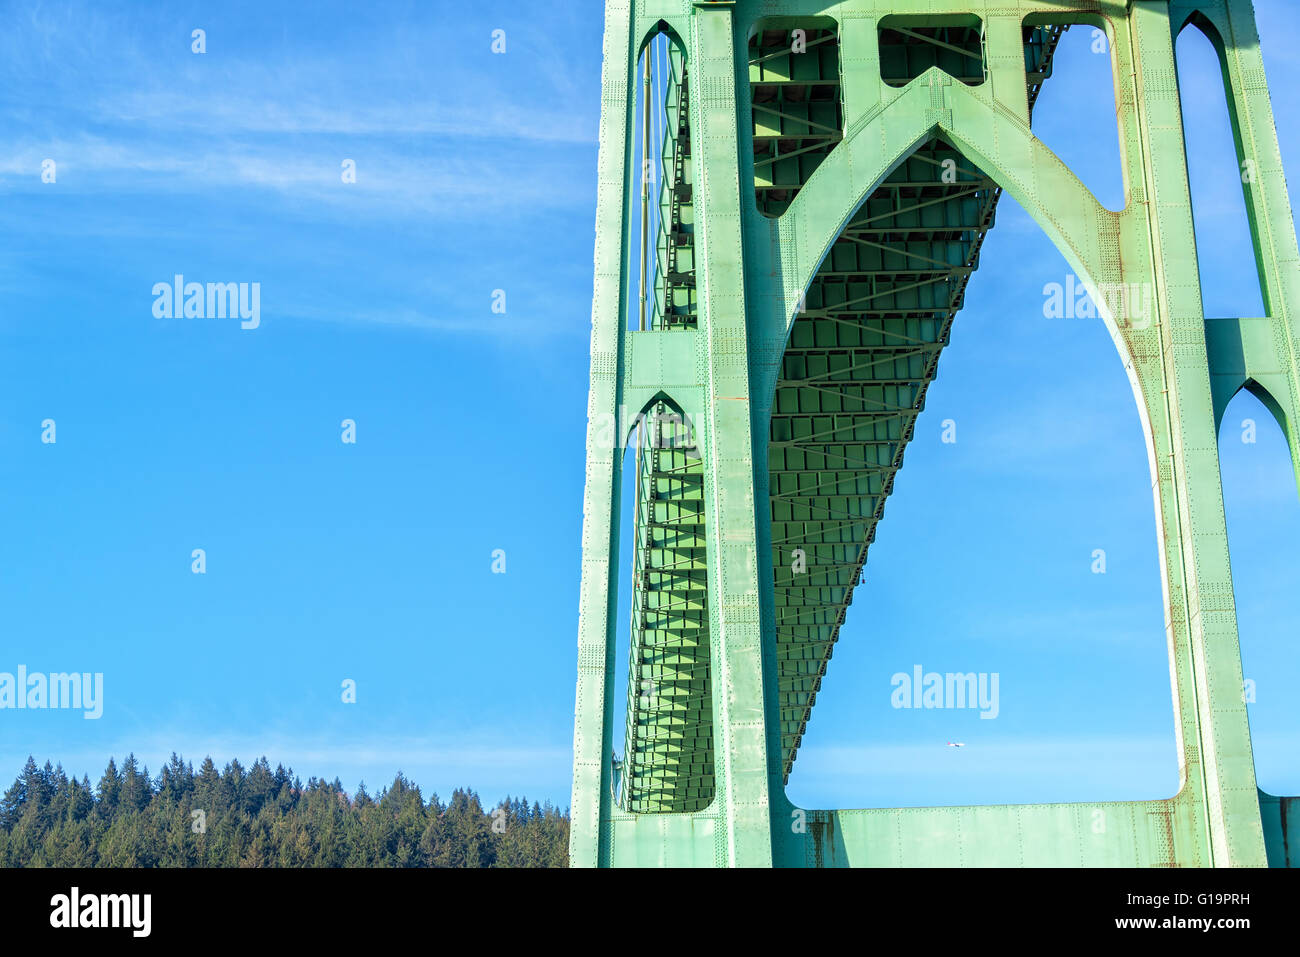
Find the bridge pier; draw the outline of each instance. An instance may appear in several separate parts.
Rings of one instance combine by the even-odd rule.
[[[1299,477],[1297,325],[1300,265],[1249,0],[1132,0],[1100,15],[1084,0],[927,0],[900,21],[901,0],[847,0],[828,18],[815,1],[607,0],[575,738],[571,861],[580,866],[1260,866],[1289,862],[1283,837],[1288,803],[1257,790],[1245,703],[1218,460],[1217,424],[1228,399],[1245,385],[1267,393],[1290,439]],[[783,786],[884,503],[996,203],[996,189],[1009,192],[1045,230],[1080,277],[1097,288],[1140,290],[1152,309],[1137,311],[1127,297],[1096,303],[1129,375],[1147,436],[1159,540],[1182,787],[1167,801],[818,811],[795,808]],[[703,466],[700,513],[642,462],[639,492],[701,530],[708,627],[686,639],[670,625],[634,623],[633,656],[664,678],[653,715],[631,696],[622,776],[615,780],[615,673],[628,642],[617,622],[620,493],[629,415],[667,401],[690,419]],[[1243,164],[1256,163],[1247,193],[1270,317],[1207,320],[1202,305],[1174,57],[1174,38],[1187,21],[1217,31]],[[1103,28],[1113,51],[1128,204],[1119,214],[1106,210],[1030,130],[1035,64],[1047,76],[1058,27],[1071,22]],[[841,270],[832,253],[869,198],[883,196],[910,158],[936,143],[960,156],[964,179],[936,200],[965,223],[960,256],[923,283],[875,279],[871,295],[829,304],[840,271],[864,278],[887,271],[863,253]],[[683,122],[664,142],[684,171],[662,191],[663,237],[653,255],[678,264],[663,277],[657,325],[631,330],[638,63],[646,42],[662,29],[676,42]],[[978,19],[985,80],[950,75],[953,39],[935,43],[934,63],[910,77],[889,77],[882,52],[890,28],[926,40],[926,30],[962,30]],[[635,565],[638,608],[673,609],[698,598],[670,582],[682,575],[648,537]],[[810,104],[791,133],[788,101],[757,98],[806,74],[817,89],[838,85],[838,129]],[[805,528],[819,586],[794,581],[785,571],[791,525]],[[707,747],[674,722],[676,693],[710,701]],[[790,71],[764,80],[763,30],[791,31]],[[813,415],[851,417],[855,445],[829,441],[805,421]],[[708,641],[708,674],[685,668],[675,651],[682,641]],[[813,144],[759,158],[759,132],[766,121],[778,124],[772,139]],[[829,384],[840,390],[835,404],[802,407]],[[834,381],[810,372],[849,355]],[[799,35],[822,48],[797,64]],[[893,373],[850,376],[858,366],[887,364]],[[777,165],[793,159],[802,173],[787,183]],[[879,308],[843,319],[865,297]],[[931,306],[916,288],[941,284]],[[901,351],[889,337],[920,344]]]

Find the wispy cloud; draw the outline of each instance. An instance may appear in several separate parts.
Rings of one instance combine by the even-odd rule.
[[[473,59],[459,46],[432,56],[421,26],[358,34],[347,51],[314,49],[310,43],[277,47],[251,22],[238,31],[246,46],[217,53],[221,41],[214,31],[212,53],[200,57],[187,53],[188,28],[127,21],[87,7],[74,17],[39,9],[0,21],[10,27],[0,49],[7,57],[0,78],[9,91],[0,101],[0,117],[9,139],[0,153],[0,190],[39,189],[42,160],[55,159],[62,191],[227,193],[233,188],[271,194],[337,216],[444,218],[504,209],[524,211],[580,206],[592,200],[567,171],[577,150],[595,149],[594,112],[574,107],[573,79],[553,64],[528,64],[518,52],[507,70],[487,56]],[[340,165],[345,158],[357,163],[356,183],[343,184]],[[448,88],[447,57],[459,57],[454,90]]]
[[[152,89],[127,91],[115,97],[100,99],[95,111],[99,116],[148,128],[208,134],[323,134],[372,137],[427,136],[471,140],[502,140],[523,143],[595,144],[597,132],[590,118],[571,111],[521,102],[514,97],[500,97],[470,106],[459,103],[434,102],[403,98],[384,101],[351,102],[346,105],[322,101],[316,93],[302,93],[302,99],[278,89],[273,100],[244,89],[226,89],[218,96]]]
[[[291,305],[277,314],[283,318],[342,323],[370,323],[412,330],[480,336],[508,341],[517,341],[520,337],[551,336],[565,332],[578,333],[587,330],[576,326],[565,329],[554,324],[513,317],[489,316],[477,319],[467,317],[441,316],[403,307],[381,308],[368,307],[352,310],[337,307],[321,308]]]
[[[0,189],[10,191],[47,189],[40,181],[42,161],[52,158],[57,165],[58,187],[61,191],[145,194],[153,192],[215,192],[237,187],[324,207],[379,216],[423,216],[440,217],[509,210],[524,215],[592,202],[592,190],[556,173],[556,163],[509,151],[488,157],[466,156],[439,146],[437,152],[399,151],[361,144],[331,152],[280,143],[230,143],[223,147],[197,143],[162,147],[153,142],[127,141],[86,134],[79,137],[40,142],[29,140],[10,145],[0,163]],[[342,181],[342,160],[353,159],[357,170],[356,183]]]

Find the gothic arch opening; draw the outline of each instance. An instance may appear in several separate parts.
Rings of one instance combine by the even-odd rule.
[[[935,412],[931,386],[1002,195],[997,183],[945,140],[934,136],[901,162],[867,198],[828,251],[792,324],[773,401],[769,455],[771,537],[783,754],[788,796],[801,806],[883,806],[1168,797],[1178,788],[1158,553],[1153,523],[1147,435],[1110,335],[1095,310],[1048,319],[1043,289],[1070,277],[1049,239],[1015,206],[1003,261],[1020,264],[982,281],[985,291],[965,323],[976,331],[945,394],[944,408]],[[1033,304],[1019,315],[1005,313],[1008,301]],[[905,477],[899,471],[906,451],[913,459]],[[939,698],[928,693],[937,674]]]
[[[633,135],[633,167],[628,182],[631,235],[638,237],[631,247],[627,305],[628,329],[663,331],[696,327],[697,318],[694,252],[694,229],[688,65],[683,44],[673,30],[662,20],[642,45],[636,69]]]
[[[1273,795],[1300,795],[1300,767],[1294,758],[1300,751],[1300,701],[1292,691],[1300,682],[1300,654],[1297,649],[1295,621],[1300,620],[1300,513],[1295,473],[1285,433],[1253,382],[1235,395],[1224,412],[1219,434],[1220,464],[1244,681],[1243,696],[1248,710],[1258,787]]]
[[[1207,317],[1259,317],[1267,315],[1263,299],[1260,265],[1244,192],[1254,174],[1250,160],[1240,155],[1227,75],[1223,61],[1222,42],[1213,26],[1202,15],[1194,14],[1176,37],[1176,63],[1204,312]]]
[[[617,807],[635,813],[670,813],[705,810],[715,794],[710,622],[707,583],[707,538],[705,530],[703,461],[692,419],[671,399],[661,393],[638,415],[624,448],[619,563],[631,576],[620,575],[618,646],[614,687],[614,730],[618,759],[614,785]]]

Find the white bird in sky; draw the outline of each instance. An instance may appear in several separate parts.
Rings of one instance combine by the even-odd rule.
[[[961,748],[965,747],[965,742],[947,742],[947,747],[952,748]]]

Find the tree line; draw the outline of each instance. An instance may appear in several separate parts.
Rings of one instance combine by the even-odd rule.
[[[94,789],[87,776],[70,778],[59,765],[39,767],[32,757],[0,801],[0,867],[567,867],[569,815],[551,805],[510,798],[487,810],[473,790],[456,789],[445,804],[434,793],[426,803],[419,788],[402,774],[373,798],[362,785],[353,796],[346,794],[339,780],[309,779],[305,784],[282,765],[273,770],[264,756],[247,769],[234,759],[219,771],[209,756],[197,770],[174,753],[155,779],[129,754],[120,769],[112,758]]]

